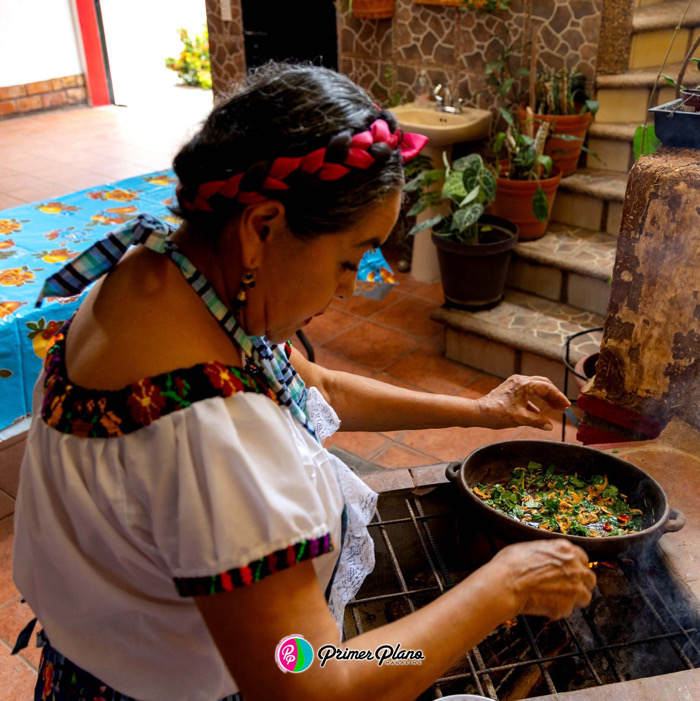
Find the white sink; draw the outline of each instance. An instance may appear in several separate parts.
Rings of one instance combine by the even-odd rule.
[[[488,136],[492,115],[491,111],[465,107],[461,113],[450,113],[439,111],[432,107],[425,108],[418,106],[413,102],[390,109],[398,120],[400,128],[405,131],[419,133],[429,138],[428,147],[443,147],[466,141],[478,141]]]

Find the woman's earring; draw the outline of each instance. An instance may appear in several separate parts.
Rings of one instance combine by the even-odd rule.
[[[234,305],[235,311],[240,311],[244,309],[247,304],[247,293],[248,289],[253,289],[255,286],[255,273],[253,270],[247,269],[243,275],[241,280],[239,292],[237,294],[234,300]]]

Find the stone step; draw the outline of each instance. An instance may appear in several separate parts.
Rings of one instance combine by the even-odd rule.
[[[675,29],[655,29],[637,34],[633,34],[631,44],[628,65],[629,69],[637,69],[662,66],[668,52],[668,62],[682,61],[688,51],[694,28],[688,27],[679,30],[674,39]]]
[[[640,123],[636,122],[616,123],[603,123],[593,122],[589,128],[587,139],[587,147],[591,153],[587,153],[585,159],[587,167],[591,169],[609,171],[619,173],[628,173],[634,163],[633,141],[635,132]],[[649,123],[654,122],[650,118]],[[598,155],[597,159],[593,154]]]
[[[551,216],[552,221],[615,235],[619,232],[622,204],[626,188],[627,174],[588,168],[583,168],[562,179],[556,197]]]
[[[660,29],[675,29],[687,6],[688,10],[680,25],[685,28],[694,28],[700,25],[700,3],[692,2],[688,8],[688,0],[668,0],[667,1],[637,7],[634,12],[632,26],[635,33],[645,32]]]
[[[607,310],[611,289],[609,284],[615,261],[617,238],[604,232],[580,228],[556,222],[551,223],[545,236],[536,240],[517,243],[508,274],[507,287],[603,315]]]
[[[602,315],[513,290],[506,290],[505,298],[500,304],[489,310],[470,312],[444,307],[437,308],[430,317],[446,327],[446,357],[469,366],[505,378],[515,373],[547,376],[562,390],[564,386],[565,366],[562,360],[562,349],[567,337],[576,332],[602,326]],[[570,356],[572,364],[581,357],[598,351],[601,333],[591,333],[579,337],[571,343]],[[573,383],[570,376],[569,387]]]

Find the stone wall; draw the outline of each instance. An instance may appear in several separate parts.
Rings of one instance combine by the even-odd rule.
[[[347,11],[347,0],[336,0],[338,16],[339,69],[371,93],[378,102],[386,104],[393,100],[411,101],[419,70],[426,68],[433,84],[447,85],[469,105],[485,107],[493,102],[486,93],[484,62],[498,58],[500,38],[517,48],[512,65],[519,66],[520,56],[529,66],[529,48],[527,39],[530,35],[525,9],[531,7],[532,25],[540,25],[540,55],[552,68],[576,67],[584,73],[591,88],[595,72],[604,0],[513,0],[510,11],[493,13],[465,11],[455,6],[421,4],[408,0],[396,0],[396,12],[391,20],[363,20],[355,18]],[[244,75],[246,68],[240,0],[206,0],[215,95],[225,92]]]
[[[524,65],[529,65],[529,44],[530,28],[526,19],[525,6],[531,6],[532,25],[540,26],[539,50],[542,61],[555,68],[577,68],[583,72],[591,88],[595,73],[603,0],[513,0],[510,10],[493,13],[463,10],[458,7],[415,3],[410,0],[396,0],[395,17],[385,20],[359,20],[348,13],[344,1],[338,15],[339,51],[339,68],[384,104],[394,100],[411,101],[419,72],[426,68],[433,84],[449,85],[454,94],[472,106],[486,107],[493,103],[486,90],[484,63],[499,58],[501,40],[516,47],[512,65],[517,68],[523,56]]]
[[[637,416],[662,428],[674,416],[700,429],[700,159],[698,150],[662,147],[656,154],[640,159],[631,171],[624,203],[609,307],[595,377],[584,390],[580,405],[585,408],[587,397],[603,403],[592,405],[598,416],[606,416],[594,408],[605,405],[618,409],[617,415]]]

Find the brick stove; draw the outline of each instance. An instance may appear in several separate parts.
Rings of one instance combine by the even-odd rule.
[[[657,440],[597,447],[617,452],[656,478],[666,491],[671,505],[685,513],[688,523],[681,532],[663,535],[658,547],[633,560],[622,556],[617,562],[596,564],[598,583],[591,605],[563,621],[549,622],[537,617],[522,617],[499,628],[455,664],[440,680],[416,700],[426,701],[457,693],[472,693],[503,701],[525,699],[585,701],[609,700],[660,701],[667,699],[700,699],[700,522],[700,435],[686,425],[672,422]],[[419,609],[489,559],[499,544],[472,522],[453,486],[444,483],[444,465],[372,473],[366,480],[381,493],[372,531],[376,546],[377,567],[346,611],[345,634],[348,638]]]

